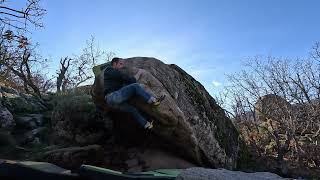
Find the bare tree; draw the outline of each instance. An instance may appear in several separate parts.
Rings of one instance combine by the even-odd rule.
[[[229,76],[231,86],[227,87],[228,96],[232,102],[228,109],[235,122],[238,126],[243,137],[247,143],[259,157],[275,157],[280,165],[284,163],[284,159],[288,159],[292,161],[302,163],[308,166],[313,166],[320,167],[320,159],[317,159],[318,156],[312,156],[312,149],[316,150],[320,148],[318,145],[320,137],[320,62],[319,43],[316,43],[313,48],[310,59],[296,59],[292,60],[270,57],[265,58],[261,57],[255,57],[246,64],[246,69],[239,73]]]
[[[24,90],[28,93],[33,92],[40,96],[41,96],[41,88],[40,88],[43,84],[46,78],[44,74],[41,71],[45,64],[47,64],[47,60],[42,58],[36,51],[37,46],[33,46],[25,41],[21,42],[19,39],[22,37],[15,35],[11,32],[6,31],[3,36],[0,37],[0,62],[1,66],[0,69],[0,73],[3,79],[10,79],[11,83],[22,84]],[[35,67],[41,67],[38,69]],[[2,28],[3,33],[4,28]],[[36,81],[41,80],[42,81]]]
[[[45,93],[46,93],[53,90],[54,87],[55,89],[55,84],[53,80],[54,78],[55,77],[49,78],[47,78],[41,74],[37,74],[37,73],[33,75],[34,81],[35,82],[37,87],[39,87],[40,92]]]
[[[113,52],[110,52],[106,53],[106,58],[105,58],[107,62],[111,62],[111,61],[115,56],[116,54]],[[95,65],[96,65],[96,64],[95,63]]]
[[[57,78],[56,82],[57,92],[61,92],[61,88],[63,84],[66,84],[68,78],[67,77],[67,71],[69,70],[70,64],[70,63],[72,59],[67,57],[65,57],[60,59],[60,68],[58,73],[57,71]],[[65,85],[63,87],[63,92],[65,89]]]
[[[93,36],[91,36],[89,40],[86,41],[86,47],[83,49],[81,54],[75,58],[74,59],[73,63],[75,67],[74,72],[75,70],[75,74],[73,77],[73,81],[76,87],[93,78],[94,76],[92,72],[92,67],[96,65],[103,60],[108,60],[113,58],[115,54],[111,52],[107,53],[107,52],[100,49]]]
[[[0,3],[0,22],[3,24],[18,30],[26,31],[30,23],[36,27],[43,27],[41,20],[43,16],[46,12],[46,10],[41,7],[40,4],[40,0],[26,0],[25,2],[25,6],[20,9],[8,6],[7,0],[1,0]]]
[[[58,73],[57,82],[57,92],[64,91],[68,88],[72,88],[77,87],[91,80],[94,76],[92,71],[92,67],[102,62],[102,60],[106,61],[110,61],[116,55],[112,52],[108,52],[101,50],[95,41],[95,39],[92,35],[90,39],[86,41],[86,46],[83,48],[81,53],[73,58],[62,58],[60,61],[60,69]]]
[[[312,48],[312,50],[311,55],[314,60],[315,58],[315,60],[320,62],[320,42],[316,42]]]
[[[42,66],[46,61],[37,54],[35,50],[38,45],[31,45],[28,39],[24,34],[28,31],[29,25],[33,25],[35,27],[43,27],[41,20],[46,11],[40,5],[40,0],[30,0],[20,1],[13,7],[9,0],[0,0],[0,65],[0,69],[1,81],[11,85],[19,89],[20,85],[27,92],[33,92],[40,96],[42,91],[48,88],[50,80],[47,79],[40,69],[35,68],[35,66]]]
[[[22,80],[23,80],[24,86],[24,90],[28,93],[30,93],[29,87],[31,87],[34,92],[38,95],[41,96],[39,88],[35,85],[33,80],[32,73],[30,67],[30,62],[32,61],[30,58],[31,55],[27,48],[26,47],[21,55],[22,56],[10,56],[10,53],[8,52],[5,53],[0,60],[3,65],[9,70],[17,76]]]

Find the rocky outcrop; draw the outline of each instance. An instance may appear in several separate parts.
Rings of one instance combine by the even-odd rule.
[[[23,93],[19,93],[19,92],[13,89],[8,87],[0,86],[0,91],[2,98],[2,104],[12,113],[38,113],[47,110],[47,108],[45,105],[44,101],[39,98],[39,97],[28,94]]]
[[[274,94],[270,94],[263,96],[258,99],[255,105],[255,113],[257,117],[257,119],[261,121],[265,121],[269,119],[280,121],[283,119],[287,119],[291,114],[293,111],[292,106],[283,98]]]
[[[85,94],[81,94],[77,95],[62,95],[52,113],[51,121],[54,132],[57,140],[61,142],[66,142],[70,144],[87,145],[94,144],[96,143],[108,134],[105,127],[106,124],[103,122],[108,122],[108,120],[104,120],[95,113],[95,107],[92,101],[90,96]]]
[[[7,136],[10,137],[10,142],[18,146],[31,145],[32,142],[34,145],[38,145],[44,136],[46,136],[42,134],[49,132],[45,126],[44,128],[47,119],[44,117],[43,113],[48,110],[44,101],[40,98],[36,96],[29,94],[22,93],[12,88],[0,85],[0,131],[3,131],[3,137]],[[0,143],[0,144],[4,147],[7,145]],[[1,140],[5,143],[6,141]]]
[[[6,107],[2,106],[1,101],[0,103],[0,128],[10,129],[11,128],[15,126],[15,122],[13,118],[13,115],[11,113]]]
[[[244,172],[236,171],[232,171],[224,169],[208,169],[196,167],[197,168],[192,168],[182,171],[176,179],[177,180],[282,180],[286,179],[275,174],[267,172],[246,173]]]
[[[47,110],[47,108],[44,101],[37,97],[29,94],[20,93],[14,89],[0,85],[0,128],[5,128],[19,126],[26,126],[31,129],[33,129],[42,124],[42,119],[43,119],[41,114],[35,114]]]
[[[222,108],[217,105],[215,101],[209,94],[201,84],[176,65],[167,65],[156,59],[152,58],[142,58],[139,57],[126,59],[126,67],[123,72],[133,76],[140,68],[145,70],[138,82],[143,85],[148,92],[157,96],[164,95],[167,97],[158,108],[153,108],[142,102],[138,99],[133,99],[131,103],[140,109],[145,114],[149,117],[155,120],[155,126],[153,131],[155,135],[154,141],[163,142],[159,144],[190,161],[203,166],[232,168],[236,167],[239,148],[239,136],[237,131],[230,120],[226,117]],[[92,91],[94,101],[98,109],[103,112],[108,111],[106,104],[103,97],[103,73],[100,73],[95,79]],[[138,129],[126,133],[134,135],[144,130]],[[119,121],[116,116],[112,116],[114,121]]]

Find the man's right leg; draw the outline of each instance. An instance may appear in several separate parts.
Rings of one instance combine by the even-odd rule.
[[[122,104],[112,106],[113,109],[118,110],[122,112],[126,112],[131,114],[133,117],[142,127],[147,128],[150,123],[147,121],[145,119],[138,111],[136,108],[129,104],[125,102],[126,103],[120,103]]]

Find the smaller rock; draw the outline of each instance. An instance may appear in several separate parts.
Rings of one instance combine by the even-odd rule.
[[[176,179],[177,180],[281,180],[285,179],[275,174],[267,172],[246,173],[245,172],[237,171],[232,171],[224,169],[209,169],[198,167],[194,167],[196,168],[190,168],[183,171],[179,175]]]
[[[142,172],[143,169],[142,166],[134,166],[136,167],[129,168],[128,171],[129,172]]]
[[[40,139],[41,138],[35,137],[34,139],[30,144],[34,145],[35,146],[41,144]]]
[[[37,123],[34,121],[33,117],[27,116],[17,116],[19,117],[15,117],[15,121],[18,127],[22,128],[31,129],[35,129],[37,127]]]
[[[127,151],[129,159],[132,159],[136,157],[139,152],[140,151],[136,148],[132,148],[128,149],[128,153]]]
[[[94,133],[88,134],[90,133],[84,134],[86,133],[80,134],[76,134],[75,137],[76,142],[77,142],[82,145],[89,144],[91,142],[96,142],[97,140],[102,138],[103,136],[103,132],[101,131],[99,132]]]
[[[57,165],[67,169],[75,169],[79,168],[82,164],[86,164],[99,166],[104,160],[104,152],[103,148],[99,145],[88,145],[90,146],[78,147],[73,147],[65,148],[49,151],[44,153],[42,158],[41,159],[47,162],[49,162]]]
[[[45,127],[40,127],[35,129],[34,129],[30,131],[28,131],[21,135],[22,136],[17,135],[17,139],[20,145],[24,145],[28,143],[30,143],[35,144],[32,142],[34,142],[38,141],[34,139],[38,139],[40,143],[40,138],[43,133],[46,132],[47,128]]]
[[[105,158],[104,156],[103,164],[109,166],[110,166],[112,162],[110,156],[106,156]]]
[[[111,162],[112,165],[117,166],[123,166],[123,160],[119,158],[115,158],[117,159],[112,159]]]
[[[4,130],[0,129],[0,152],[2,148],[5,147],[12,147],[16,146],[16,143],[14,138],[11,133],[11,132]]]
[[[38,126],[42,126],[44,123],[44,119],[43,121],[44,117],[43,114],[30,114],[33,118],[37,125]]]
[[[126,161],[125,162],[129,168],[139,165],[139,160],[137,158],[133,158],[135,159],[131,159]]]
[[[197,166],[171,153],[169,153],[160,149],[155,149],[149,148],[145,150],[145,151],[138,154],[139,163],[143,165],[143,170],[150,171],[150,170],[159,169],[184,169],[192,167],[196,167]]]
[[[43,115],[41,114],[26,114],[22,116],[19,116],[15,117],[15,120],[18,127],[20,127],[30,129],[34,129],[42,125],[43,125]]]

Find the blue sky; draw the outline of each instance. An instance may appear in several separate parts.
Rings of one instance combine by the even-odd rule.
[[[32,31],[32,41],[40,43],[40,52],[52,60],[51,73],[57,68],[60,57],[79,53],[91,35],[95,37],[101,49],[115,52],[117,56],[125,58],[135,56],[151,56],[171,64],[177,64],[202,83],[211,94],[216,94],[226,82],[225,74],[229,74],[240,70],[244,60],[257,55],[268,55],[293,58],[307,56],[314,42],[320,41],[320,29],[319,14],[320,1],[313,0],[236,0],[232,1],[228,0],[219,1],[211,0],[116,0],[112,1],[106,0],[43,0],[42,5],[48,11],[43,20],[45,28]]]

